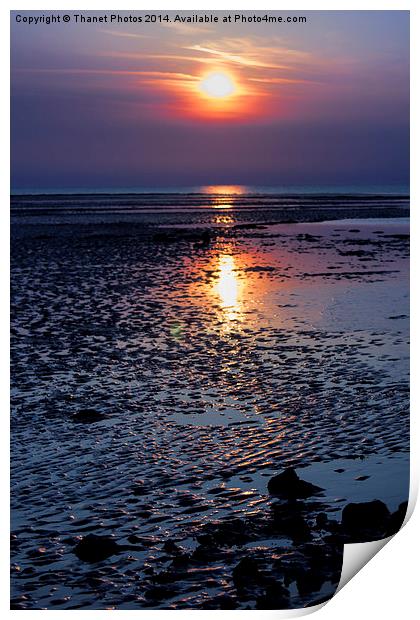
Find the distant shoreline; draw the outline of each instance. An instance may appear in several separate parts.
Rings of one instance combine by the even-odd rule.
[[[149,194],[81,194],[19,195],[11,197],[11,219],[13,224],[32,226],[38,224],[44,226],[70,225],[74,227],[97,226],[123,226],[157,228],[164,226],[188,227],[192,226],[212,228],[222,226],[229,228],[239,225],[263,225],[283,223],[287,224],[345,219],[400,218],[409,216],[409,197],[401,194],[393,195],[369,194],[360,195],[314,194],[224,194],[216,193],[206,194],[153,193]]]
[[[290,184],[274,186],[268,185],[240,185],[234,184],[230,185],[224,184],[210,185],[174,186],[158,186],[121,187],[117,188],[103,187],[89,188],[83,187],[65,188],[15,188],[11,190],[11,197],[26,196],[85,196],[128,195],[132,196],[145,195],[189,195],[206,196],[213,195],[246,196],[277,195],[284,196],[373,196],[394,196],[398,195],[408,197],[410,193],[410,187],[406,184],[376,184],[308,185],[300,185]]]

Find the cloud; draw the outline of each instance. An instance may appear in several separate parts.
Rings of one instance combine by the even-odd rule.
[[[151,37],[150,35],[135,33],[126,32],[120,31],[109,30],[103,29],[104,30],[100,30],[100,32],[113,36],[126,38],[145,39],[150,39]]]
[[[314,60],[314,55],[303,50],[295,49],[285,46],[282,40],[278,38],[272,37],[271,38],[251,36],[252,37],[220,38],[216,40],[203,42],[186,48],[208,54],[215,55],[226,61],[252,67],[272,69],[287,69],[300,64],[311,64]]]
[[[195,45],[184,49],[197,51],[205,53],[216,56],[221,59],[230,62],[243,65],[252,67],[269,68],[279,69],[280,68],[288,68],[284,66],[272,64],[254,59],[250,59],[239,55],[233,54],[216,49],[205,47],[199,45]]]
[[[168,28],[176,35],[184,36],[195,36],[199,33],[208,33],[212,32],[212,28],[208,26],[201,24],[193,23],[195,24],[190,24],[179,22],[173,22],[167,23],[169,22],[161,22],[159,25],[163,27]]]
[[[199,78],[190,74],[178,72],[164,71],[146,71],[100,69],[68,68],[35,68],[33,69],[16,69],[15,73],[46,74],[59,74],[90,75],[129,76],[152,77],[166,79],[166,78],[195,81]]]
[[[249,81],[267,84],[308,84],[310,83],[317,84],[321,82],[319,81],[307,79],[302,79],[280,78],[269,78],[271,77],[263,78],[254,78],[250,77]]]

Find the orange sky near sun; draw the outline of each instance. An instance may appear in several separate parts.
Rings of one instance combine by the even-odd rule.
[[[184,40],[166,40],[164,46],[158,51],[153,49],[153,43],[142,37],[123,38],[119,31],[106,31],[110,38],[118,41],[123,40],[123,45],[100,52],[97,58],[98,64],[107,63],[107,70],[95,69],[75,71],[81,77],[100,77],[102,71],[108,82],[113,80],[129,92],[146,90],[155,94],[155,100],[149,110],[153,115],[187,120],[228,121],[262,120],[273,118],[289,118],[295,116],[308,99],[316,100],[325,96],[328,87],[323,76],[327,62],[320,55],[286,47],[273,40],[263,43],[261,39],[250,36],[241,38],[204,36],[200,31],[194,33],[194,39],[203,43],[189,43]],[[226,76],[234,85],[233,93],[225,97],[211,97],[200,86],[207,76],[215,73]],[[336,61],[329,59],[328,73],[330,77],[343,72],[343,67],[334,66]],[[142,106],[142,115],[147,110],[147,106]]]
[[[386,80],[375,80],[364,57],[347,54],[345,46],[333,55],[319,46],[306,45],[304,38],[295,36],[293,43],[285,37],[269,35],[263,36],[250,32],[236,36],[222,29],[179,26],[172,24],[170,28],[163,25],[143,32],[112,28],[99,28],[91,37],[94,53],[89,56],[87,63],[82,51],[73,65],[56,68],[50,60],[49,65],[17,70],[28,83],[32,74],[39,87],[54,80],[60,85],[63,79],[88,93],[113,92],[130,98],[130,103],[124,105],[126,116],[135,119],[136,114],[174,120],[219,121],[248,121],[269,122],[273,120],[313,119],[341,115],[348,121],[359,114],[360,108],[353,105],[352,99],[359,91],[370,109],[372,97],[378,99],[387,97]],[[205,77],[213,72],[228,76],[235,86],[233,93],[227,97],[210,97],[199,87]],[[385,69],[391,82],[397,68],[390,65]],[[380,116],[381,110],[376,108],[375,115]],[[358,89],[353,88],[355,78]]]
[[[409,17],[405,12],[318,12],[310,13],[308,24],[190,24],[173,22],[156,24],[74,24],[40,25],[36,29],[12,23],[11,74],[13,104],[12,133],[13,185],[19,187],[85,187],[113,184],[120,186],[170,186],[222,184],[292,184],[353,183],[406,182],[408,169],[409,73]],[[215,96],[203,84],[207,75],[217,73],[227,77],[235,87],[225,86],[226,96]]]

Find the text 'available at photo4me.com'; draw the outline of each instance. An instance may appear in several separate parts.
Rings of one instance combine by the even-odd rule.
[[[247,24],[306,24],[309,20],[307,16],[301,15],[282,15],[259,12],[255,13],[244,12],[240,13],[197,13],[185,14],[151,13],[105,13],[92,15],[87,13],[54,13],[32,14],[15,14],[15,22],[30,25],[69,23],[78,24],[154,24],[159,23],[168,25],[173,24],[236,24],[240,25]]]

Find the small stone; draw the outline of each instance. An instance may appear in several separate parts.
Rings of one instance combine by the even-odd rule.
[[[132,534],[127,537],[127,539],[128,541],[133,544],[141,544],[143,543],[143,539],[135,534]]]
[[[172,587],[168,586],[161,586],[157,585],[159,586],[154,586],[147,590],[145,594],[145,598],[149,600],[154,600],[158,601],[166,599],[171,597],[174,595],[174,591]]]
[[[268,490],[270,494],[289,499],[306,498],[325,490],[319,487],[299,478],[294,469],[289,468],[270,479],[268,483]]]
[[[189,565],[191,561],[191,556],[187,553],[183,553],[178,555],[177,555],[173,558],[172,563],[171,563],[174,568],[184,568]]]
[[[171,540],[167,540],[163,545],[163,548],[166,553],[173,554],[181,554],[182,550],[175,542]]]
[[[386,505],[381,500],[374,500],[370,502],[354,503],[347,504],[342,511],[342,525],[345,531],[352,534],[365,534],[369,531],[374,530],[377,535],[380,535],[386,526],[390,515],[390,513]]]
[[[145,486],[143,482],[136,482],[135,485],[132,490],[133,495],[138,496],[143,496],[148,494],[148,490],[146,486]]]
[[[256,604],[256,608],[260,610],[283,609],[289,608],[289,591],[280,583],[273,584],[270,584],[266,589],[265,594],[257,598]]]
[[[283,512],[279,512],[274,511],[274,524],[276,531],[286,535],[291,538],[294,543],[296,544],[310,540],[312,536],[310,528],[302,516],[303,515],[297,513],[293,514],[286,514]]]
[[[120,546],[111,538],[103,536],[98,536],[94,534],[89,534],[78,543],[74,549],[74,553],[80,560],[93,563],[101,561],[119,552]]]
[[[218,609],[223,610],[233,610],[237,608],[237,603],[235,599],[233,597],[226,594],[221,594],[223,595],[218,596],[215,600]]]
[[[72,416],[73,421],[75,422],[88,424],[97,422],[101,421],[105,419],[105,415],[93,409],[81,409]]]
[[[232,572],[233,580],[236,586],[243,586],[252,581],[258,581],[261,577],[261,575],[257,561],[255,559],[246,557],[241,559],[239,563],[235,566]]]
[[[402,526],[406,515],[408,504],[407,500],[399,505],[398,509],[393,513],[390,516],[387,534],[390,535],[394,534],[398,532]]]
[[[316,517],[316,524],[318,528],[323,529],[327,526],[328,522],[328,517],[326,513],[319,513]]]

